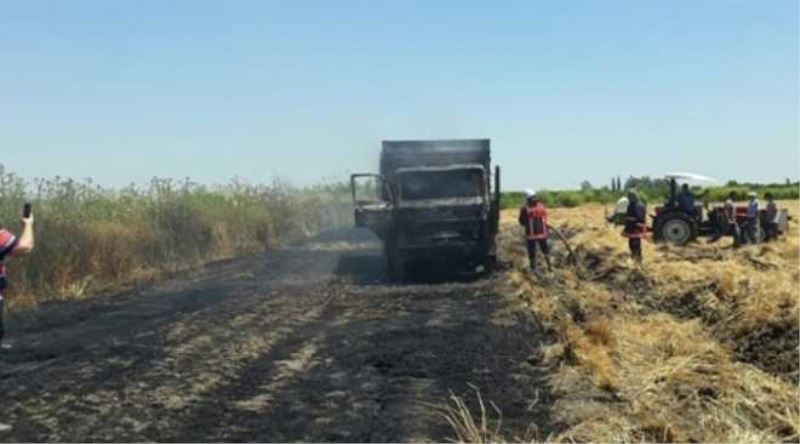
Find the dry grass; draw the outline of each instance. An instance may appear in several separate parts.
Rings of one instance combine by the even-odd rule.
[[[553,341],[542,349],[541,360],[552,370],[551,387],[558,399],[553,412],[560,427],[554,441],[607,442],[763,442],[798,441],[800,428],[800,393],[798,389],[798,292],[800,288],[800,241],[797,220],[791,221],[790,233],[778,242],[732,250],[729,238],[710,245],[703,240],[684,249],[646,243],[642,266],[628,260],[626,240],[619,235],[619,228],[603,224],[603,206],[587,205],[577,208],[551,210],[550,221],[568,235],[581,265],[580,271],[567,266],[564,251],[553,251],[559,270],[544,280],[527,274],[524,247],[510,211],[504,214],[505,231],[500,242],[514,264],[510,281],[551,334]],[[800,215],[800,201],[783,202],[794,216]]]
[[[501,433],[502,427],[502,414],[498,407],[490,401],[488,410],[479,391],[475,389],[478,414],[474,416],[463,398],[451,393],[447,404],[432,406],[450,426],[456,436],[455,442],[466,443],[491,443],[508,442]]]
[[[247,184],[235,181],[225,186],[206,187],[189,181],[177,182],[155,178],[147,187],[128,187],[118,190],[100,188],[91,183],[62,179],[27,181],[3,170],[0,164],[0,223],[17,232],[22,202],[33,201],[36,220],[36,252],[28,258],[12,260],[9,266],[9,309],[31,306],[42,300],[79,298],[91,293],[197,266],[209,261],[256,253],[283,243],[297,241],[321,230],[353,223],[350,199],[344,186],[336,185],[299,189],[280,182],[264,185]]]

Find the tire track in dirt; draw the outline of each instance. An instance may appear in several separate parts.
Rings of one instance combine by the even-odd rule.
[[[83,302],[45,305],[35,315],[13,317],[10,328],[18,346],[0,359],[0,422],[12,424],[13,430],[0,435],[1,441],[378,441],[443,440],[453,435],[429,404],[445,402],[450,391],[474,401],[472,384],[502,409],[504,429],[522,436],[534,422],[546,433],[549,420],[549,404],[541,370],[528,363],[541,334],[527,309],[513,298],[498,295],[506,278],[503,274],[470,282],[402,285],[386,285],[379,247],[372,240],[352,229],[323,236],[308,244],[271,252],[262,256],[211,264],[204,272],[113,296],[100,296]],[[532,408],[529,400],[540,399]]]

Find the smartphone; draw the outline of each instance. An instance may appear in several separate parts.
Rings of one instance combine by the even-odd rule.
[[[23,207],[23,218],[27,218],[30,217],[32,209],[32,207],[30,203],[25,203]]]

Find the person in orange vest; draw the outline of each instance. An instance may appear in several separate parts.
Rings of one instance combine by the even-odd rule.
[[[645,237],[647,232],[646,223],[646,210],[644,205],[640,200],[638,194],[632,190],[628,192],[628,198],[629,202],[625,218],[625,227],[622,233],[623,236],[628,238],[630,252],[633,259],[639,262],[642,260],[641,239]]]
[[[552,271],[551,264],[549,258],[547,212],[544,204],[540,202],[536,192],[530,189],[525,189],[526,204],[520,208],[519,217],[519,222],[525,229],[526,241],[531,270],[536,272],[536,254],[537,244],[542,253],[546,262],[549,271]]]

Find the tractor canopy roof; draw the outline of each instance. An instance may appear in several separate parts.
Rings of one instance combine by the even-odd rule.
[[[664,174],[667,180],[674,180],[677,182],[683,182],[690,183],[696,185],[709,185],[717,181],[713,178],[697,174],[684,172],[673,172]]]

